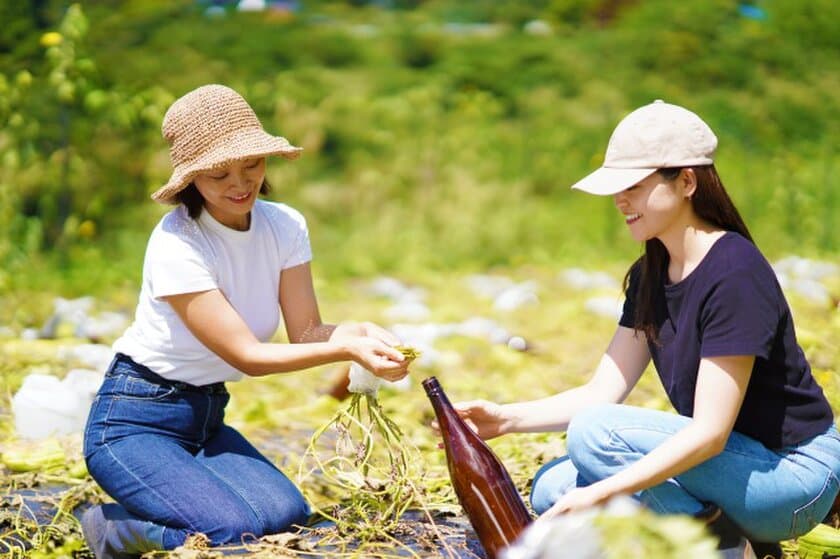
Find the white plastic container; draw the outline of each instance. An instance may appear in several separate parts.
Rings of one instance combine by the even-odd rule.
[[[83,431],[93,398],[102,378],[100,374],[93,371],[77,369],[69,372],[63,380],[51,375],[33,373],[25,378],[21,387],[12,399],[12,408],[16,432],[19,437],[27,439],[41,439],[56,435],[75,433]]]

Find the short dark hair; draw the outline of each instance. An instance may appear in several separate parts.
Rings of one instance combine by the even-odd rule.
[[[187,208],[188,214],[192,219],[197,219],[200,215],[204,205],[204,199],[196,187],[194,182],[190,182],[187,186],[176,194],[175,198],[177,202],[182,204]],[[265,195],[271,191],[271,186],[267,179],[264,179],[260,189],[259,193]]]

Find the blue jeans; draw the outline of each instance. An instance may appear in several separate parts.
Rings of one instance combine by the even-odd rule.
[[[112,363],[91,408],[84,437],[84,454],[89,472],[99,484],[126,512],[118,516],[125,522],[149,521],[161,526],[157,536],[164,550],[182,545],[189,534],[204,533],[216,545],[240,541],[243,534],[248,533],[257,537],[286,530],[293,524],[305,524],[310,511],[301,493],[289,479],[260,453],[239,432],[224,424],[224,410],[230,396],[222,383],[199,387],[166,380],[124,355],[118,354]]]
[[[840,488],[840,432],[833,426],[824,433],[794,446],[773,450],[747,436],[733,431],[722,453],[667,481],[638,493],[635,497],[648,508],[663,514],[697,514],[707,502],[717,504],[753,541],[772,542],[793,538],[810,530],[824,518]],[[674,414],[623,405],[600,405],[576,415],[568,427],[567,440],[568,455],[547,463],[537,472],[532,487],[531,502],[535,512],[542,513],[569,490],[605,479],[638,460],[688,424],[692,419]]]

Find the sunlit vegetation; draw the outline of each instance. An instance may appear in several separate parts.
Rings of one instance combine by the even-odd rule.
[[[0,506],[0,542],[38,558],[85,553],[73,507],[106,498],[81,468],[78,440],[70,438],[30,452],[14,433],[11,400],[26,376],[34,371],[62,376],[77,362],[59,357],[60,347],[86,342],[61,329],[57,339],[22,339],[27,328],[40,328],[52,314],[54,297],[95,296],[97,310],[133,312],[147,234],[165,210],[147,197],[169,177],[168,153],[159,131],[163,113],[172,99],[201,84],[220,81],[244,93],[269,129],[306,149],[299,162],[270,161],[271,197],[299,208],[308,219],[315,256],[313,265],[324,318],[373,320],[392,327],[389,301],[369,295],[368,282],[383,273],[426,291],[427,324],[460,323],[474,317],[488,317],[526,342],[521,347],[458,334],[436,339],[437,360],[414,363],[410,389],[380,391],[376,412],[399,427],[401,437],[419,456],[405,472],[435,514],[459,513],[442,453],[428,424],[433,414],[418,382],[430,374],[442,379],[452,400],[483,398],[503,402],[544,396],[585,380],[603,351],[616,322],[589,311],[591,296],[620,300],[618,287],[578,290],[561,280],[560,271],[571,266],[604,271],[618,282],[640,249],[629,238],[610,200],[573,193],[567,187],[600,163],[610,131],[625,113],[658,97],[687,106],[704,116],[721,139],[717,167],[759,244],[771,262],[792,254],[838,263],[840,76],[840,4],[831,0],[765,0],[758,16],[732,0],[393,2],[393,10],[357,2],[305,2],[299,11],[206,15],[207,2],[111,0],[77,6],[56,0],[0,6],[0,359],[0,451],[15,452],[21,471],[0,470],[5,496],[57,487],[44,501],[48,516],[33,520],[27,505],[12,496]],[[326,368],[232,384],[228,420],[252,438],[289,475],[299,471],[311,437],[346,405],[323,395],[335,372]],[[821,279],[821,298],[790,290],[800,341],[835,410],[840,412],[840,277]],[[664,524],[644,517],[611,525],[614,557],[689,557],[685,548],[674,548],[674,534],[707,547],[695,524]],[[561,435],[514,435],[490,441],[524,495],[538,465],[564,452]],[[479,272],[534,282],[535,301],[512,310],[500,310],[469,288],[468,275]],[[355,505],[348,492],[313,472],[303,481],[305,493],[326,511]],[[652,370],[629,399],[635,405],[671,409]],[[294,553],[312,539],[281,539],[246,543],[254,553]],[[796,542],[786,543],[789,557],[796,557]]]

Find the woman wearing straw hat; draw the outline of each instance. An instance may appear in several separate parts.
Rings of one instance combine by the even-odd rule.
[[[645,253],[632,265],[625,280],[625,306],[614,336],[589,383],[544,399],[503,405],[482,401],[460,403],[460,412],[486,439],[506,433],[567,430],[567,455],[545,465],[536,475],[530,496],[534,509],[548,517],[603,503],[616,494],[632,494],[656,512],[698,515],[710,502],[725,513],[743,533],[756,542],[776,542],[805,533],[823,519],[838,492],[840,473],[840,439],[831,409],[796,339],[791,312],[772,269],[754,244],[743,221],[723,187],[712,160],[718,141],[708,125],[691,111],[659,100],[630,113],[613,131],[602,167],[572,187],[596,195],[611,196],[634,239],[645,244]],[[677,414],[621,405],[652,360]]]
[[[151,196],[157,202],[178,205],[157,224],[148,242],[135,321],[114,344],[115,356],[91,409],[84,441],[84,452],[89,472],[116,503],[93,507],[82,516],[85,538],[97,557],[122,557],[177,547],[191,534],[204,533],[214,545],[240,541],[242,534],[265,535],[307,522],[308,506],[292,482],[223,419],[228,396],[224,383],[242,378],[303,369],[332,362],[353,360],[384,379],[397,380],[407,374],[404,356],[393,347],[400,342],[391,333],[371,323],[324,324],[319,314],[310,271],[311,250],[304,218],[287,205],[257,199],[270,188],[265,180],[265,160],[271,154],[294,160],[301,150],[283,138],[266,134],[253,110],[238,93],[221,85],[205,85],[175,101],[166,113],[161,131],[168,142],[174,171],[168,183]],[[282,316],[290,344],[270,343]]]

